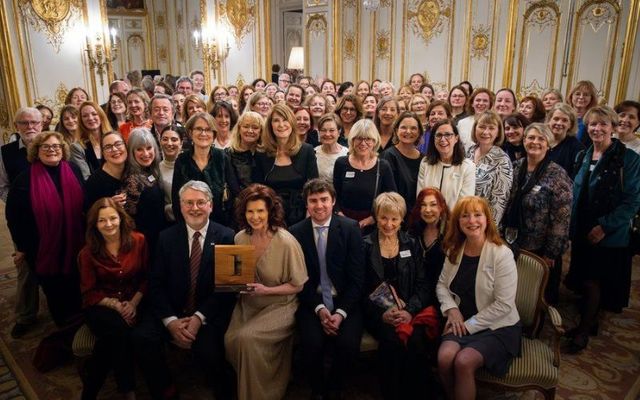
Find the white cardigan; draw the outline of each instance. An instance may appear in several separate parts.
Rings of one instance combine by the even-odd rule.
[[[520,319],[515,303],[515,299],[517,288],[517,273],[516,264],[511,250],[505,245],[497,245],[486,240],[481,252],[476,276],[475,291],[475,299],[478,313],[464,322],[466,328],[470,335],[486,329],[496,330],[503,327],[515,325]],[[458,308],[460,297],[450,290],[450,285],[457,273],[464,250],[464,245],[455,265],[446,258],[436,289],[436,293],[441,306],[441,310],[444,315],[449,309]]]
[[[455,165],[445,166],[440,160],[436,165],[431,165],[427,162],[426,157],[421,160],[417,182],[417,195],[423,189],[427,187],[433,187],[437,188],[441,191],[449,209],[452,210],[459,199],[468,196],[473,196],[475,193],[476,179],[476,170],[475,165],[472,160],[465,158],[460,165]]]

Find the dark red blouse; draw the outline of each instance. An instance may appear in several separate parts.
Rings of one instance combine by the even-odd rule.
[[[117,298],[121,301],[129,301],[139,290],[143,295],[146,291],[149,255],[144,235],[138,232],[133,232],[133,247],[128,253],[120,253],[117,260],[110,258],[95,258],[86,246],[79,253],[78,260],[80,275],[80,284],[84,308],[97,304],[105,297]]]

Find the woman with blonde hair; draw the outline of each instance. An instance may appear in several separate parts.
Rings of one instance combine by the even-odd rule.
[[[574,165],[577,154],[585,148],[583,144],[576,138],[577,128],[577,116],[574,110],[568,105],[564,103],[557,103],[551,107],[546,116],[546,124],[549,126],[554,137],[554,142],[551,146],[549,153],[550,159],[558,164],[568,173],[571,178],[574,174]]]
[[[75,142],[71,145],[71,162],[78,166],[85,180],[96,170],[101,167],[103,160],[100,144],[101,136],[113,130],[105,113],[99,105],[93,102],[88,101],[83,103],[78,109],[80,117],[79,124],[79,140]]]
[[[263,91],[259,91],[252,94],[245,108],[240,110],[240,114],[250,111],[252,111],[260,114],[263,119],[266,119],[273,105],[273,100]]]
[[[594,107],[598,104],[598,98],[597,91],[594,84],[590,81],[584,80],[576,83],[569,93],[566,100],[568,105],[574,109],[577,115],[578,128],[577,135],[577,139],[582,142],[585,147],[589,147],[591,141],[587,131],[586,126],[583,121],[584,116],[588,110]]]
[[[559,90],[553,88],[549,88],[542,92],[540,96],[545,112],[548,113],[555,104],[563,102],[563,97]]]
[[[353,127],[348,139],[349,147],[349,154],[336,160],[333,173],[333,183],[336,190],[336,209],[344,215],[357,221],[364,233],[371,233],[375,221],[371,211],[374,199],[381,193],[392,191],[397,191],[391,168],[388,162],[378,157],[378,150],[380,146],[380,136],[373,122],[368,119],[360,119]]]
[[[441,344],[438,353],[438,371],[448,399],[476,399],[475,372],[482,366],[495,376],[503,376],[507,373],[512,359],[520,353],[522,328],[515,302],[517,286],[517,271],[513,254],[501,239],[487,201],[477,196],[471,196],[459,200],[452,212],[448,229],[443,242],[446,259],[436,287],[436,291],[443,315],[446,320]]]
[[[276,104],[267,118],[262,135],[262,145],[255,157],[256,161],[256,182],[271,186],[282,199],[285,211],[287,224],[291,225],[304,219],[306,214],[306,205],[302,195],[302,188],[306,181],[318,177],[318,172],[315,154],[312,146],[306,143],[302,143],[295,131],[296,127],[295,117],[289,106],[285,104]]]
[[[135,128],[144,128],[151,129],[153,122],[149,117],[150,113],[150,100],[147,94],[143,89],[134,88],[128,92],[126,97],[127,103],[128,121],[121,125],[120,126],[119,130],[126,142],[128,139],[129,133]]]
[[[260,144],[260,140],[264,126],[264,120],[259,113],[252,111],[245,111],[239,118],[231,134],[230,146],[225,150],[230,159],[230,163],[239,185],[239,189],[244,189],[253,183],[253,177],[255,165],[255,154]],[[266,98],[262,92],[257,92],[261,94]]]

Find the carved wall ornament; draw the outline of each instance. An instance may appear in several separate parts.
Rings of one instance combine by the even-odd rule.
[[[451,7],[448,0],[413,0],[408,7],[407,18],[411,25],[413,33],[420,36],[428,46],[431,39],[439,35],[443,30],[445,20],[450,18],[451,14]]]
[[[156,27],[160,29],[164,29],[165,27],[165,15],[161,13],[158,13],[156,16]]]
[[[9,120],[9,115],[5,99],[3,99],[3,100],[0,104],[0,127],[8,128],[12,128]]]
[[[380,0],[380,4],[382,7],[389,8],[392,6],[392,0]]]
[[[348,31],[344,33],[343,40],[343,49],[344,55],[343,53],[345,59],[355,59],[356,44],[355,33],[352,31]]]
[[[310,35],[316,37],[320,36],[321,34],[325,34],[327,29],[327,21],[325,15],[320,13],[316,13],[314,14],[308,14],[307,19],[306,28]]]
[[[596,34],[603,25],[610,25],[616,22],[617,17],[618,19],[619,8],[616,3],[611,3],[610,1],[602,0],[592,0],[585,3],[582,8],[586,12],[583,12],[580,18],[580,23],[583,25],[589,24],[593,30]]]
[[[491,29],[487,26],[481,24],[472,28],[471,49],[471,58],[488,58],[490,45],[491,45]]]
[[[56,125],[59,121],[59,117],[60,111],[64,105],[68,90],[64,83],[60,82],[54,93],[54,98],[52,98],[45,96],[34,99],[34,104],[39,105],[39,104],[44,105],[52,109],[53,113],[52,125]]]
[[[82,15],[82,0],[20,0],[20,10],[23,17],[33,29],[46,35],[49,44],[51,44],[57,54],[59,53],[60,47],[67,32],[75,25]]]
[[[239,73],[236,79],[235,84],[238,88],[241,88],[246,85],[246,83],[245,79],[241,73]]]
[[[184,23],[184,19],[182,11],[179,11],[177,15],[176,16],[176,23],[178,28],[181,29],[183,28]]]
[[[356,8],[356,0],[343,0],[343,7],[346,8]]]
[[[557,4],[551,0],[544,0],[534,4],[526,10],[524,15],[525,23],[528,27],[535,28],[537,29],[539,33],[548,28],[555,27],[559,22],[560,10]]]
[[[161,62],[167,62],[167,49],[163,46],[162,46],[158,48],[158,57]]]
[[[530,85],[522,86],[517,94],[519,98],[530,95],[540,96],[545,89],[545,88],[541,86],[537,79],[533,79],[529,84]]]
[[[185,61],[186,57],[185,55],[184,44],[182,43],[179,44],[178,52],[179,60],[181,61]]]
[[[390,31],[385,30],[376,32],[376,58],[381,59],[387,59],[390,57],[391,49]]]
[[[228,0],[225,2],[220,4],[220,11],[221,15],[227,22],[230,26],[238,48],[239,49],[245,35],[249,33],[254,25],[256,10],[256,2],[247,0]]]
[[[312,7],[323,6],[327,5],[327,0],[307,0],[307,7]]]

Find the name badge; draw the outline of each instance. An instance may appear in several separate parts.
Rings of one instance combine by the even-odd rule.
[[[354,178],[355,176],[355,171],[346,171],[345,176],[345,178]]]
[[[149,177],[147,178],[149,182],[153,182],[157,179],[152,175],[149,175],[151,176],[147,176]]]
[[[532,188],[532,192],[536,193],[540,191],[541,190],[541,186],[540,185],[536,185]]]
[[[411,251],[409,250],[402,250],[404,251],[400,251],[400,253],[399,253],[401,258],[406,258],[411,257]]]

